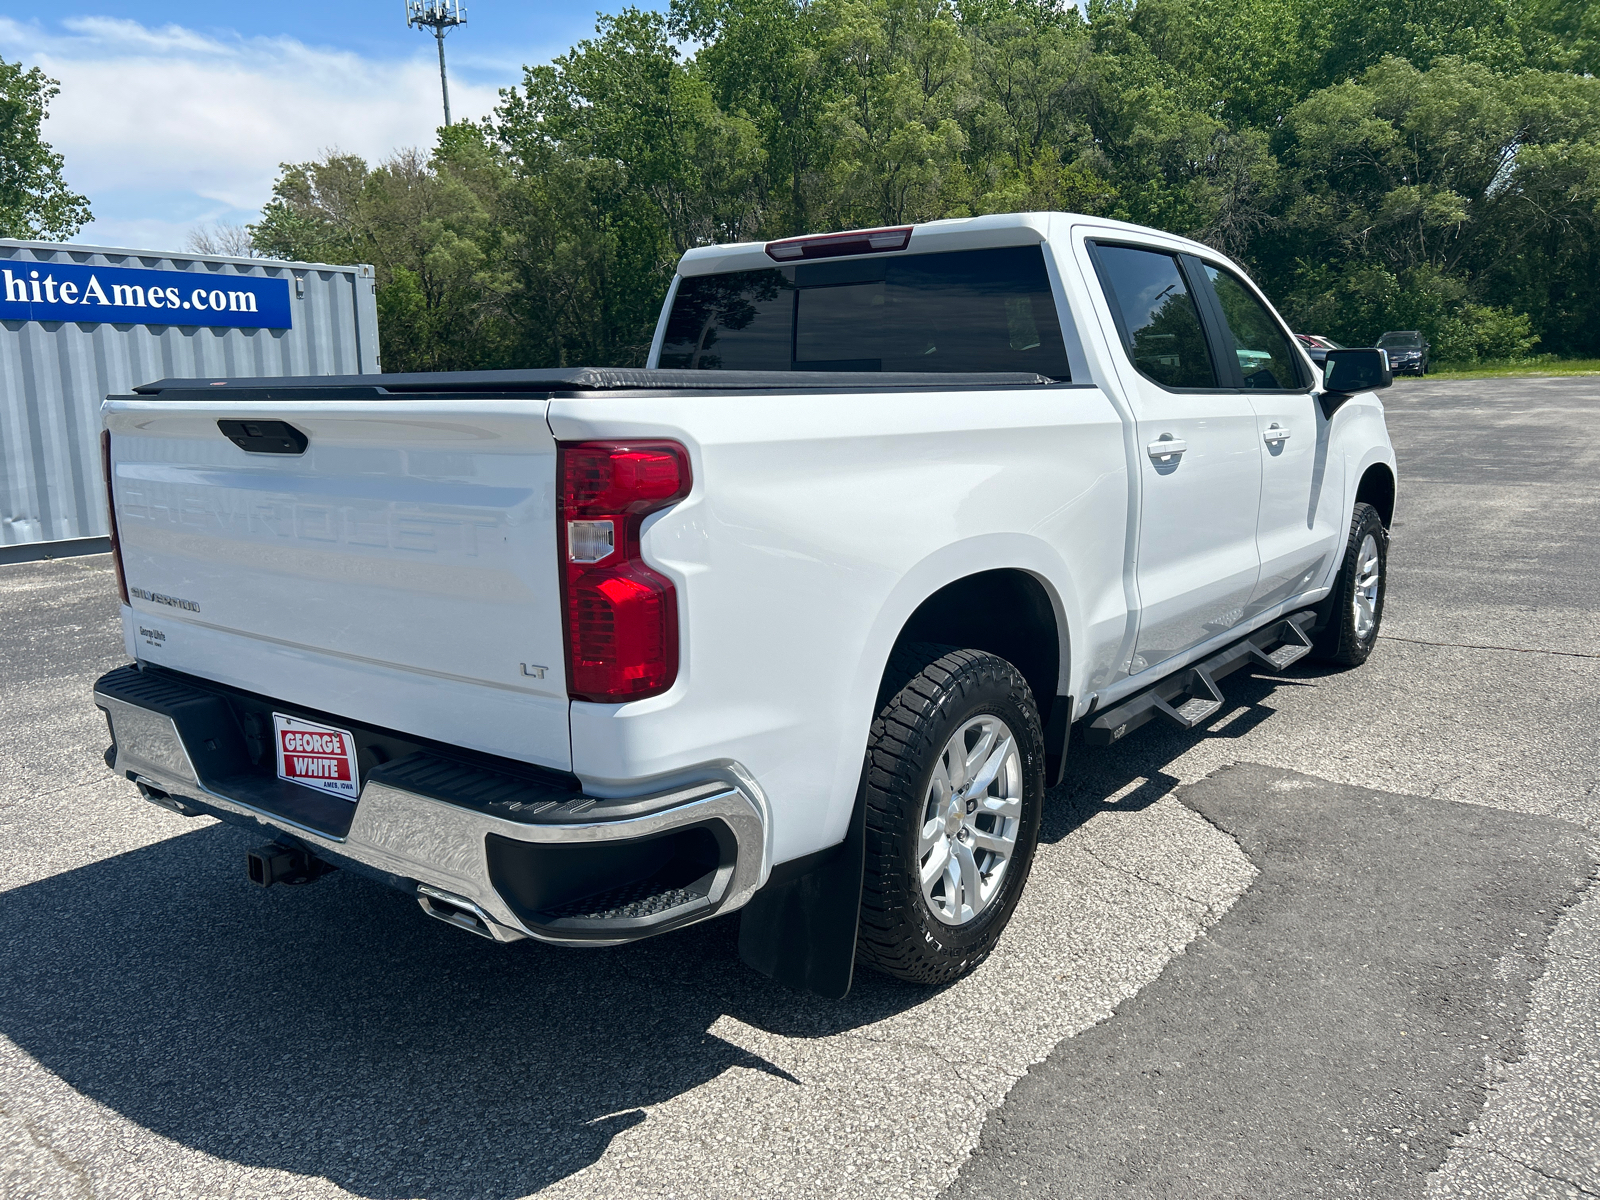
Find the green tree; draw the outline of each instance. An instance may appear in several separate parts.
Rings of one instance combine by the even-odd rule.
[[[829,208],[821,183],[834,145],[820,117],[832,90],[831,63],[824,57],[818,7],[799,0],[674,0],[670,28],[676,37],[703,43],[693,62],[721,110],[749,121],[757,131],[762,149],[755,180],[761,204],[760,232],[770,236],[798,235],[816,228],[821,216],[813,214],[813,201],[821,202],[820,214]]]
[[[48,116],[49,103],[59,92],[58,81],[49,78],[37,67],[27,69],[0,58],[0,236],[23,239],[69,239],[92,219],[88,199],[70,190],[63,176],[64,160],[43,138],[42,123]]]
[[[1317,85],[1316,62],[1326,36],[1323,9],[1297,0],[1139,0],[1130,22],[1161,66],[1162,77],[1188,107],[1213,114],[1230,128],[1274,128],[1294,105]]]
[[[971,46],[974,86],[979,99],[970,118],[969,155],[977,195],[973,206],[978,213],[1049,210],[1095,213],[1106,211],[1116,199],[1115,189],[1103,175],[1106,160],[1096,147],[1088,115],[1095,88],[1095,66],[1089,27],[1075,6],[1058,6],[1048,0],[975,0],[962,8],[963,27]]]
[[[375,166],[340,155],[286,167],[255,231],[261,249],[302,258],[368,259],[378,265],[386,366],[640,364],[677,259],[693,245],[1007,211],[1064,210],[1115,216],[1201,239],[1248,265],[1299,327],[1360,344],[1391,328],[1425,329],[1442,359],[1599,352],[1600,81],[1594,79],[1595,0],[1339,0],[1091,0],[1086,16],[1066,0],[674,0],[669,15],[625,9],[548,66],[529,68],[487,122],[443,129],[433,154],[403,153]]]
[[[307,261],[368,262],[375,264],[382,360],[386,370],[439,370],[504,366],[512,336],[507,318],[511,290],[500,201],[509,175],[503,159],[477,126],[464,123],[442,130],[439,144],[431,158],[412,150],[400,151],[374,169],[358,157],[331,152],[316,162],[285,165],[260,222],[249,228],[255,244],[264,254]]]
[[[830,208],[834,224],[896,224],[967,212],[968,186],[962,156],[969,142],[963,122],[977,105],[970,73],[970,49],[962,35],[955,10],[942,0],[818,0],[822,47],[836,86],[820,117],[835,146],[826,181],[832,193]]]
[[[1518,316],[1503,303],[1534,283],[1525,273],[1530,253],[1550,262],[1549,237],[1562,237],[1575,247],[1594,247],[1600,186],[1600,81],[1554,72],[1497,73],[1480,63],[1447,57],[1426,71],[1392,56],[1348,82],[1316,92],[1293,110],[1286,125],[1284,154],[1298,180],[1299,193],[1287,212],[1295,258],[1318,268],[1300,270],[1292,304],[1347,337],[1368,340],[1384,328],[1421,328],[1440,344],[1440,358],[1488,356],[1527,343],[1533,332],[1514,333]],[[1564,292],[1593,296],[1593,282],[1563,273],[1557,281]]]
[[[619,169],[623,186],[648,198],[657,208],[667,237],[679,254],[693,245],[739,239],[760,226],[760,191],[755,185],[763,152],[754,126],[743,117],[727,115],[718,107],[704,78],[684,66],[663,15],[629,8],[616,15],[600,17],[597,38],[584,41],[548,66],[526,69],[522,92],[507,90],[496,114],[495,132],[515,156],[526,162],[543,161],[539,151],[548,144],[583,159],[610,161]]]

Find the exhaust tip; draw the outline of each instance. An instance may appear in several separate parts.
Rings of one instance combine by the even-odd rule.
[[[417,884],[417,898],[420,906],[429,916],[493,941],[500,942],[518,940],[522,935],[493,921],[485,911],[472,901],[426,884]]]
[[[142,797],[153,804],[178,814],[191,817],[200,815],[202,810],[169,793],[142,780],[136,780],[136,785]]]

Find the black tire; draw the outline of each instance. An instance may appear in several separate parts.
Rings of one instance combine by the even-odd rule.
[[[893,977],[920,984],[941,984],[955,980],[981,963],[1000,939],[1023,889],[1034,857],[1044,794],[1044,744],[1036,706],[1028,683],[1010,662],[980,651],[914,643],[897,651],[886,675],[886,696],[873,723],[863,784],[865,816],[865,871],[857,959]],[[933,777],[950,742],[968,723],[985,716],[997,717],[1009,728],[1016,745],[1020,778],[1011,775],[1009,787],[1022,793],[1015,842],[991,898],[966,924],[948,924],[934,914],[920,884],[920,840]]]
[[[1326,622],[1314,641],[1313,656],[1343,666],[1358,666],[1365,662],[1376,642],[1381,624],[1387,577],[1388,534],[1376,509],[1369,504],[1358,502],[1354,508],[1344,556],[1328,605]],[[1378,559],[1378,574],[1373,618],[1369,626],[1363,629],[1356,598],[1361,549],[1369,536],[1373,539]]]

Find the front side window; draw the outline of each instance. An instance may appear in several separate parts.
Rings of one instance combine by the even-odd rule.
[[[1062,380],[1071,376],[1041,246],[1030,246],[795,264],[771,269],[682,278],[670,313],[658,365],[664,368],[828,371],[1029,372]]]
[[[1174,256],[1162,252],[1115,245],[1097,244],[1095,257],[1102,284],[1118,317],[1118,326],[1134,368],[1155,382],[1169,388],[1216,388],[1218,383],[1198,311]]]
[[[1307,385],[1301,371],[1300,355],[1294,352],[1290,338],[1250,289],[1232,272],[1206,264],[1204,268],[1220,304],[1225,319],[1224,340],[1236,356],[1244,388],[1262,390],[1296,390]]]

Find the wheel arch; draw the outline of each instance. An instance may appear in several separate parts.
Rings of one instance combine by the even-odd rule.
[[[1371,464],[1364,471],[1358,483],[1353,503],[1370,503],[1377,511],[1386,529],[1392,528],[1396,496],[1396,482],[1394,473],[1388,464],[1380,461]]]
[[[1071,717],[1070,702],[1054,703],[1071,692],[1072,670],[1083,649],[1072,642],[1082,629],[1080,598],[1069,570],[1056,549],[1032,536],[1012,533],[970,538],[944,547],[905,572],[885,600],[865,644],[852,689],[849,710],[860,739],[848,739],[837,762],[830,822],[843,829],[842,797],[854,795],[861,767],[861,757],[891,656],[910,628],[915,638],[952,643],[972,635],[971,626],[943,619],[978,585],[967,581],[1004,581],[1001,593],[1030,614],[1024,627],[1049,645],[1029,653],[1013,644],[1002,650],[992,637],[977,637],[978,646],[962,640],[962,648],[982,649],[1006,657],[1008,652],[1028,659],[1016,664],[1034,691],[1048,742],[1056,734],[1063,745]],[[1049,618],[1045,618],[1040,596],[1048,606]],[[1019,611],[1001,607],[990,614]],[[1059,751],[1051,757],[1059,768]]]
[[[1016,568],[992,568],[954,579],[927,596],[907,618],[889,653],[909,642],[932,642],[988,652],[1013,663],[1030,685],[1042,720],[1048,722],[1061,679],[1065,643],[1063,619],[1044,582],[1031,572]]]

